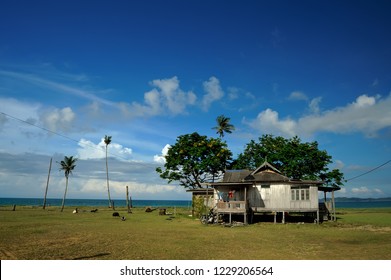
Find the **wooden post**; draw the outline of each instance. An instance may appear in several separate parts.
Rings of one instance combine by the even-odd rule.
[[[127,209],[128,213],[131,213],[129,202],[129,195],[128,186],[126,186],[126,199]]]
[[[45,209],[46,205],[46,199],[48,190],[50,175],[52,163],[52,157],[50,160],[48,175],[47,179],[47,183],[45,192],[43,205],[43,209]]]
[[[319,208],[317,211],[317,224],[319,224],[319,219],[320,217],[319,212]]]
[[[247,224],[247,187],[245,187],[244,190],[244,200],[245,204],[244,205],[245,209],[244,214],[244,224]]]
[[[285,211],[283,211],[282,214],[282,224],[285,224]]]
[[[278,212],[274,211],[274,224],[276,224],[277,220],[277,213]]]
[[[206,192],[206,211],[208,212],[204,213],[208,216],[210,208],[209,210],[209,190],[207,185],[206,187],[207,191]]]

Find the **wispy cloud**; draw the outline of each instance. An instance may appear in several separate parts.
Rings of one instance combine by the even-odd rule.
[[[40,87],[48,88],[52,90],[75,96],[89,100],[94,102],[98,102],[110,106],[117,106],[117,104],[113,102],[103,98],[96,96],[93,92],[85,90],[81,88],[70,86],[66,84],[44,78],[37,76],[33,74],[28,74],[10,71],[0,70],[0,75],[5,76],[16,79],[21,81],[30,83]]]

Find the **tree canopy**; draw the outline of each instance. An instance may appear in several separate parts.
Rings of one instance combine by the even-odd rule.
[[[173,181],[179,181],[180,185],[192,189],[201,187],[201,184],[207,182],[212,182],[221,176],[232,159],[232,152],[227,148],[227,144],[220,139],[216,138],[209,138],[206,136],[202,136],[195,132],[191,134],[182,135],[178,137],[175,144],[169,149],[165,159],[164,169],[160,167],[156,169],[162,179],[167,179],[170,184]]]
[[[266,160],[277,168],[286,176],[295,179],[321,180],[330,185],[335,184],[342,185],[343,175],[338,169],[329,170],[328,166],[332,161],[332,157],[325,151],[319,150],[318,144],[315,140],[314,142],[302,143],[298,136],[288,139],[281,137],[275,137],[271,135],[264,135],[258,138],[258,142],[252,140],[247,144],[243,153],[239,154],[237,159],[233,163],[232,167],[235,169],[247,169],[254,170]]]

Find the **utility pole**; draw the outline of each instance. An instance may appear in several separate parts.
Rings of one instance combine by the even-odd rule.
[[[48,175],[46,188],[45,192],[43,205],[43,209],[45,209],[46,205],[46,200],[47,194],[49,183],[51,169],[52,163],[52,157],[50,160]]]

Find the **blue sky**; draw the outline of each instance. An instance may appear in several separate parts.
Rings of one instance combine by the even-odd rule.
[[[2,141],[0,148],[0,197],[43,197],[50,157],[54,161],[48,197],[61,197],[65,186],[63,174],[58,171],[58,162],[65,156],[74,155],[79,159],[70,183],[68,198],[106,198],[103,136],[111,135],[109,167],[113,198],[124,198],[127,184],[134,199],[187,199],[191,196],[181,187],[161,180],[154,169],[162,164],[167,145],[174,144],[178,135],[195,132],[217,138],[213,128],[217,115],[223,114],[230,117],[237,130],[224,138],[235,156],[243,150],[246,144],[264,134],[291,137],[297,135],[304,141],[315,141],[332,156],[334,161],[330,168],[340,168],[348,180],[391,160],[391,22],[389,1],[172,1],[2,1],[0,6],[0,134]],[[375,171],[347,182],[337,196],[360,197],[391,197],[391,163]]]

